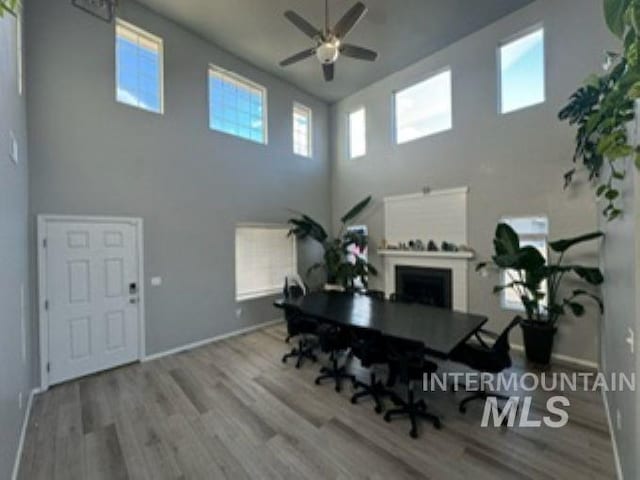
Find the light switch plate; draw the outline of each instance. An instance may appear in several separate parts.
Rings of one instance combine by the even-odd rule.
[[[19,161],[19,158],[18,143],[12,130],[9,133],[9,145],[10,149],[9,156],[13,163],[17,165]]]
[[[162,277],[152,277],[150,281],[152,286],[161,286],[162,284]]]

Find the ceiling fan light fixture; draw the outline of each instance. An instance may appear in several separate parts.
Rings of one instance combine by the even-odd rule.
[[[329,42],[326,42],[319,45],[316,50],[316,55],[319,61],[323,64],[330,64],[334,63],[337,59],[339,55],[339,41],[333,41]]]

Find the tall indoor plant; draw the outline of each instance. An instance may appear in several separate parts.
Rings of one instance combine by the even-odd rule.
[[[521,245],[519,236],[512,227],[502,222],[496,228],[494,242],[495,253],[492,258],[492,263],[479,263],[476,270],[483,270],[490,266],[506,272],[507,281],[493,288],[495,293],[510,289],[519,296],[527,317],[521,320],[526,354],[528,359],[538,364],[549,364],[557,321],[569,311],[579,318],[586,312],[581,299],[590,299],[596,302],[602,313],[603,304],[599,297],[583,288],[574,288],[568,295],[562,292],[563,281],[569,276],[592,286],[602,285],[604,278],[599,268],[564,263],[566,253],[574,246],[603,237],[602,232],[595,232],[573,238],[550,242],[549,246],[555,255],[547,261],[537,248]]]
[[[330,237],[325,228],[316,221],[307,215],[300,213],[298,218],[292,218],[287,222],[292,226],[288,235],[294,235],[299,239],[311,238],[321,244],[324,250],[323,262],[315,264],[310,268],[309,272],[319,268],[325,269],[327,276],[327,283],[336,284],[346,289],[353,289],[358,278],[366,287],[369,275],[377,275],[377,270],[361,256],[352,254],[352,247],[356,246],[359,251],[364,251],[368,244],[368,237],[360,232],[348,230],[348,224],[358,216],[371,202],[371,197],[369,196],[354,206],[340,219],[341,225],[338,234],[334,237]]]
[[[15,16],[19,2],[19,0],[0,0],[0,18],[4,17],[5,12]]]

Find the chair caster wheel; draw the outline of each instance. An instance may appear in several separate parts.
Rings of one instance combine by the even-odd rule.
[[[380,406],[376,405],[374,409],[375,413],[380,414],[383,412],[383,408]]]
[[[418,434],[417,431],[412,429],[410,432],[410,434],[411,438],[416,439],[418,438]]]
[[[465,412],[466,414],[466,407],[464,406],[460,406],[459,408],[459,412],[464,414]]]
[[[441,423],[439,419],[435,419],[433,422],[433,425],[436,430],[440,430],[442,427]]]
[[[335,391],[338,393],[342,392],[341,391],[341,387],[338,385],[335,386]]]
[[[320,385],[320,379],[316,379],[315,382],[316,385]]]
[[[353,396],[350,400],[352,404],[355,404],[353,405],[357,404],[357,399],[354,397]]]
[[[390,422],[391,420],[390,416],[387,414],[385,414],[384,419],[386,422]]]
[[[302,368],[301,367],[301,365],[300,364],[296,364],[295,368],[298,369]]]
[[[281,363],[286,363],[287,358],[285,357],[283,357],[281,361],[283,362]]]

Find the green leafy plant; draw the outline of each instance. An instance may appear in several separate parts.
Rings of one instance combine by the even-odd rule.
[[[19,0],[0,0],[0,18],[2,18],[6,12],[14,16],[16,15],[17,9],[19,4]]]
[[[631,156],[635,157],[636,166],[640,169],[640,149],[629,137],[627,126],[629,122],[635,119],[635,102],[640,96],[640,0],[604,0],[604,10],[606,22],[610,30],[622,41],[621,53],[606,52],[605,73],[601,75],[591,75],[582,86],[571,96],[569,104],[558,113],[559,119],[578,127],[574,163],[581,162],[588,172],[590,180],[596,184],[596,195],[607,203],[602,213],[611,221],[619,217],[623,212],[619,203],[620,199],[619,183],[626,178],[626,159]],[[576,167],[565,174],[565,188],[571,184],[576,172]],[[603,167],[606,163],[609,167],[607,173],[603,174]]]
[[[338,284],[347,289],[353,289],[358,278],[362,281],[363,285],[367,285],[368,275],[377,275],[377,269],[359,256],[351,254],[351,247],[356,246],[360,252],[368,246],[368,237],[362,233],[348,230],[348,224],[358,216],[369,204],[371,200],[370,196],[357,204],[341,218],[341,225],[338,235],[334,238],[330,237],[325,228],[309,216],[299,212],[299,217],[290,219],[288,223],[292,226],[288,235],[294,235],[299,239],[311,238],[321,244],[324,250],[324,262],[315,264],[310,268],[308,273],[320,268],[325,269],[328,283]]]
[[[504,284],[494,287],[494,293],[510,290],[515,291],[524,306],[529,322],[541,322],[553,326],[560,317],[570,311],[579,318],[585,314],[585,308],[580,300],[586,297],[596,302],[602,312],[604,307],[600,298],[584,289],[575,289],[567,296],[563,297],[560,292],[563,280],[569,275],[592,286],[598,286],[603,283],[604,277],[598,268],[579,265],[564,265],[565,253],[576,245],[597,239],[603,236],[603,232],[596,232],[568,239],[550,242],[549,247],[555,254],[553,261],[547,262],[542,254],[533,246],[521,246],[519,236],[509,224],[501,223],[496,228],[494,242],[495,253],[491,262],[478,263],[476,270],[481,271],[491,267],[498,270],[507,272],[508,281]],[[548,292],[544,293],[546,284]],[[547,297],[547,302],[542,301]]]

